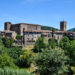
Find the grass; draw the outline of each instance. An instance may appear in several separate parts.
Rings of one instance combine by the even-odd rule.
[[[24,69],[16,69],[5,67],[4,69],[0,68],[0,75],[31,75],[33,74],[29,74],[31,73]]]

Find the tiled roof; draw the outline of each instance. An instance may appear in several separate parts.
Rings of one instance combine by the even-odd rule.
[[[14,33],[16,31],[5,30],[2,32],[9,33]]]
[[[24,23],[16,23],[19,24],[31,25],[36,25],[40,26],[40,24],[36,24]]]
[[[37,32],[48,33],[46,32],[51,33],[53,32],[49,30],[48,30],[28,30],[23,32]],[[54,33],[75,33],[75,32],[71,32],[63,31],[54,31]]]

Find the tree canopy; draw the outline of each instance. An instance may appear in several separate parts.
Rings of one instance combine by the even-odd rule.
[[[48,43],[49,41],[49,48],[50,46],[53,50],[57,45],[57,41],[53,38],[51,39],[49,39]]]
[[[46,48],[46,44],[44,42],[44,38],[43,37],[39,37],[37,41],[35,43],[33,51],[36,52],[41,52],[43,48]]]
[[[59,46],[63,49],[65,50],[70,44],[70,41],[68,37],[66,36],[64,36],[60,41]]]
[[[16,37],[16,39],[21,40],[22,40],[22,37],[19,33]]]
[[[35,61],[38,67],[40,74],[41,75],[54,75],[58,74],[58,75],[63,74],[65,74],[63,73],[68,71],[68,65],[66,64],[68,61],[68,57],[66,56],[65,55],[63,51],[61,50],[56,50],[49,48],[48,50],[47,48],[43,50],[41,54],[40,52],[39,54],[35,59]]]

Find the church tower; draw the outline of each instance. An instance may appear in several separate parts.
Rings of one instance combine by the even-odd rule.
[[[60,31],[66,31],[67,26],[67,22],[65,21],[61,21],[60,24]]]
[[[11,24],[11,22],[5,22],[5,24],[3,25],[5,25],[4,29],[6,30],[10,30]]]

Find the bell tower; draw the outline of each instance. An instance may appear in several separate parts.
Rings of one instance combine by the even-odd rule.
[[[4,27],[5,25],[4,30],[10,30],[11,24],[11,22],[5,22]]]
[[[65,21],[61,21],[60,24],[60,31],[66,31],[67,26],[67,22]]]

